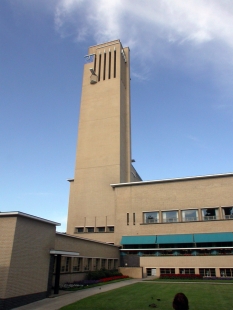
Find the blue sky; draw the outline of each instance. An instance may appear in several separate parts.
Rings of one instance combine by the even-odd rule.
[[[129,46],[131,51],[131,97],[132,119],[132,157],[136,160],[135,167],[144,180],[150,180],[232,172],[233,145],[232,140],[233,110],[233,5],[232,0],[175,0],[143,0],[101,0],[97,1],[85,0],[1,0],[0,5],[0,186],[0,211],[20,211],[62,223],[58,230],[65,231],[69,192],[69,184],[66,180],[74,176],[74,168],[83,64],[89,46],[115,39],[121,39],[123,46]]]

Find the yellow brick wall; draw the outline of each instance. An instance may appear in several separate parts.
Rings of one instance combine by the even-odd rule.
[[[219,176],[214,178],[187,180],[168,182],[154,183],[135,185],[128,185],[114,188],[116,203],[116,217],[115,240],[115,244],[119,244],[122,235],[149,235],[198,233],[213,232],[225,232],[232,231],[233,224],[232,220],[201,221],[195,222],[171,223],[163,223],[143,225],[143,212],[148,211],[184,210],[191,208],[198,209],[225,206],[233,206],[233,176],[223,177]],[[127,213],[129,213],[130,221],[128,226],[126,219]],[[133,225],[133,213],[135,213],[136,221],[135,225]]]
[[[7,298],[18,296],[43,292],[47,291],[47,290],[50,256],[50,249],[54,248],[55,234],[55,226],[39,221],[24,217],[18,216],[15,228],[15,233],[11,257],[5,296]]]
[[[5,217],[1,217],[0,220],[0,298],[4,299],[7,293],[6,289],[7,289],[8,276],[10,268],[11,258],[13,247],[15,232],[16,222],[16,218],[14,217],[7,218]]]

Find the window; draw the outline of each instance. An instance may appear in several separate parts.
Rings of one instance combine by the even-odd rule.
[[[114,232],[114,226],[108,226],[108,231],[110,232]]]
[[[76,232],[79,233],[83,233],[84,231],[84,227],[78,227],[77,229],[76,227]]]
[[[195,274],[195,269],[194,268],[186,269],[181,269],[180,267],[179,272],[181,274]]]
[[[91,270],[92,268],[92,258],[88,258],[87,261],[87,270]]]
[[[188,221],[197,221],[198,219],[198,210],[183,210],[182,213],[182,220],[183,222]]]
[[[233,219],[233,207],[224,207],[222,208],[223,212],[223,218],[226,219]]]
[[[69,272],[70,261],[70,257],[62,257],[61,262],[61,272]]]
[[[175,268],[161,268],[160,270],[160,274],[175,274]]]
[[[110,259],[108,259],[108,269],[111,270],[112,268],[112,260]]]
[[[133,225],[135,225],[135,213],[133,213]]]
[[[97,264],[93,267],[95,267],[95,270],[99,270],[100,268],[100,259],[98,258],[96,258],[95,264]]]
[[[65,272],[65,268],[66,262],[65,257],[61,257],[61,267],[60,271],[63,272]]]
[[[233,277],[233,268],[223,268],[225,269],[221,268],[220,271],[220,276],[223,277]]]
[[[162,214],[163,222],[177,222],[178,220],[178,211],[163,211]]]
[[[81,258],[79,258],[75,257],[74,259],[73,257],[73,271],[76,272],[81,271]]]
[[[127,225],[129,225],[129,213],[127,213]]]
[[[106,268],[106,259],[102,259],[101,264],[101,268]]]
[[[87,232],[89,233],[94,232],[94,227],[87,227]]]
[[[209,276],[216,276],[216,273],[214,268],[204,268],[206,269],[202,268],[204,269],[199,269],[199,271],[200,275],[208,277]]]
[[[219,212],[218,208],[204,208],[206,209],[202,209],[202,217],[204,221],[214,220],[218,219]]]
[[[159,221],[159,212],[144,212],[143,215],[144,219],[144,223],[158,223]]]
[[[70,257],[66,257],[66,261],[65,270],[67,273],[69,271],[70,259]]]
[[[97,232],[105,232],[105,227],[97,227]]]

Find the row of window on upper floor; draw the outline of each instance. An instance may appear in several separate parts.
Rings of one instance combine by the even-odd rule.
[[[148,224],[149,223],[165,223],[178,222],[183,221],[181,222],[201,221],[201,220],[205,221],[223,219],[233,219],[233,207],[231,206],[232,207],[210,208],[202,208],[200,214],[198,211],[200,210],[196,209],[181,210],[181,219],[179,219],[179,214],[178,210],[164,211],[161,212],[161,216],[159,211],[145,212],[143,212],[143,222]],[[220,214],[222,214],[221,218]]]
[[[218,269],[212,268],[199,268],[199,274],[202,276],[208,277],[212,276],[216,276],[216,269],[219,272],[221,277],[233,277],[233,268],[222,268]],[[179,268],[179,274],[195,274],[195,269],[193,268],[189,268],[185,269],[183,268]],[[160,274],[175,274],[175,268],[161,268],[160,270]],[[198,270],[197,268],[196,270]]]
[[[114,232],[114,226],[110,226],[104,227],[106,226],[97,227],[90,226],[86,227],[75,227],[75,229],[74,233],[99,233],[110,232]]]
[[[73,257],[62,257],[60,271],[63,272],[77,272],[90,271],[99,270],[102,268],[111,270],[112,269],[117,269],[118,267],[118,259],[95,258]],[[56,262],[55,260],[54,268],[54,272],[55,274],[56,266]]]

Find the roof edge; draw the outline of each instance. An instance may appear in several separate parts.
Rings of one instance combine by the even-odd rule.
[[[125,183],[109,184],[114,188],[116,187],[129,186],[144,185],[158,183],[178,182],[183,181],[189,181],[199,179],[217,178],[220,177],[228,177],[233,176],[233,175],[232,171],[231,173],[219,174],[211,175],[195,176],[179,178],[170,179],[166,179],[156,180],[147,181],[131,182]]]
[[[86,238],[72,235],[64,233],[58,232],[56,232],[56,235],[61,235],[61,236],[73,238],[87,241],[98,243],[110,246],[113,246],[119,248],[119,246],[118,245],[114,245],[106,242],[103,242],[96,240]]]
[[[9,216],[7,217],[16,216],[20,216],[28,218],[39,221],[44,222],[48,224],[55,225],[55,226],[59,226],[62,224],[55,222],[45,219],[35,216],[25,213],[18,211],[10,211],[8,212],[0,212],[0,217],[5,217]]]

